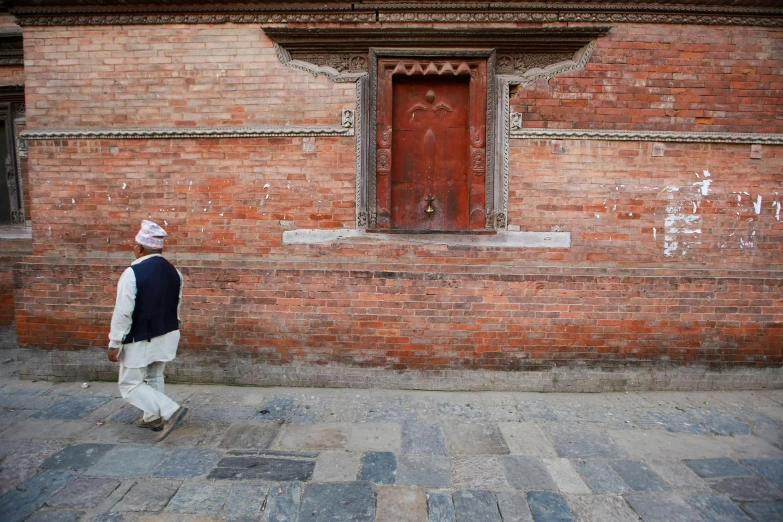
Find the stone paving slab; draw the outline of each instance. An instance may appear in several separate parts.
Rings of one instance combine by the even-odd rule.
[[[78,510],[87,510],[97,506],[117,488],[120,484],[120,480],[92,479],[80,478],[71,482],[62,490],[53,497],[47,501],[47,505],[56,508],[68,508]]]
[[[83,516],[84,512],[70,509],[44,508],[37,511],[25,520],[28,522],[74,522],[78,520]]]
[[[714,521],[718,522],[751,522],[751,519],[734,503],[727,496],[717,495],[702,494],[686,497],[685,500],[703,519],[710,522]]]
[[[609,462],[612,467],[629,487],[633,490],[639,492],[645,492],[664,491],[670,489],[667,483],[660,477],[645,463],[641,461],[629,460],[614,460]]]
[[[631,488],[612,467],[609,460],[598,459],[590,460],[577,459],[574,461],[577,469],[581,476],[592,491],[601,494],[621,494],[631,491]]]
[[[307,459],[291,458],[268,456],[250,456],[228,456],[220,460],[215,468],[213,468],[207,478],[212,479],[253,480],[286,481],[309,481],[315,469],[315,459]]]
[[[316,482],[349,482],[357,480],[358,475],[361,463],[362,454],[357,452],[351,452],[343,450],[328,450],[320,453],[317,459],[315,469],[313,475],[312,480]]]
[[[225,502],[220,515],[231,520],[243,519],[246,518],[256,520],[261,516],[262,510],[267,502],[267,497],[270,490],[270,483],[259,481],[242,481],[233,483],[231,490]]]
[[[544,465],[555,483],[557,490],[566,493],[588,494],[592,492],[573,467],[569,459],[543,459]]]
[[[0,510],[4,522],[18,522],[23,520],[46,503],[52,497],[77,477],[77,473],[70,470],[46,470],[41,473],[27,480],[18,487],[0,498]]]
[[[673,493],[650,493],[648,494],[640,494],[626,495],[624,498],[642,519],[646,522],[670,522],[674,521],[683,522],[702,522],[704,520],[694,508],[689,505],[683,497]]]
[[[783,490],[783,459],[746,459],[741,462],[779,489]]]
[[[459,491],[453,494],[453,500],[457,522],[502,522],[501,515],[498,508],[495,496],[490,491],[479,491],[471,490],[469,491]]]
[[[280,430],[280,425],[274,422],[255,423],[245,422],[237,422],[230,425],[223,436],[218,447],[228,449],[264,449],[269,448],[277,436]]]
[[[764,479],[757,477],[730,477],[728,478],[716,479],[710,482],[712,488],[716,491],[725,493],[733,500],[738,502],[774,500],[783,498],[783,492],[772,485]]]
[[[459,456],[450,458],[452,473],[452,487],[458,490],[476,487],[489,491],[500,491],[510,489],[501,460],[502,456],[490,455],[486,456]]]
[[[79,436],[83,435],[96,427],[94,423],[83,421],[54,420],[35,418],[28,418],[15,424],[13,429],[6,430],[0,434],[0,440],[7,441],[31,441],[29,440],[48,441],[57,440],[68,441]]]
[[[158,447],[132,446],[118,446],[111,449],[84,473],[84,477],[95,477],[118,478],[126,479],[147,476],[159,465],[167,455],[169,450]]]
[[[2,465],[0,469],[0,497],[17,487],[21,483],[37,474],[42,462],[52,455],[60,451],[62,447],[62,442],[31,441],[27,442],[16,441],[18,442],[5,442],[0,445],[5,454],[2,458]]]
[[[473,455],[496,454],[508,454],[509,450],[498,427],[493,425],[474,423],[451,421],[442,423],[445,435],[449,455]]]
[[[579,521],[602,522],[639,522],[639,517],[622,497],[610,495],[577,495],[571,494],[566,496],[567,503],[570,508],[574,518]]]
[[[501,459],[509,485],[515,489],[528,490],[556,490],[557,487],[542,459],[536,457],[508,456]]]
[[[111,397],[68,397],[52,404],[45,409],[33,416],[33,418],[75,420],[83,419],[97,409],[111,400]]]
[[[381,486],[377,489],[375,522],[421,522],[426,520],[428,515],[426,494],[423,489],[415,487],[387,486]]]
[[[765,502],[755,502],[742,504],[742,508],[755,522],[766,522],[783,520],[783,502],[763,501]]]
[[[406,454],[444,456],[448,455],[445,439],[440,425],[436,424],[428,424],[417,422],[405,422],[402,428],[402,453]]]
[[[500,430],[511,454],[548,458],[554,458],[558,456],[553,445],[546,436],[540,427],[532,423],[510,422],[504,422],[497,424]]]
[[[346,447],[352,451],[360,452],[371,451],[385,451],[399,453],[402,445],[402,427],[400,423],[379,422],[352,424],[350,434]]]
[[[528,503],[535,522],[576,522],[576,521],[565,499],[559,493],[544,491],[529,491],[527,497]]]
[[[291,450],[344,449],[350,434],[350,425],[344,424],[302,425],[289,425],[283,427],[273,446],[274,449]]]
[[[732,450],[727,441],[728,437],[718,437],[661,431],[627,430],[609,430],[612,439],[616,441],[630,458],[643,459],[696,459],[725,457],[732,454]],[[603,458],[623,458],[617,455],[611,455]]]
[[[431,493],[427,495],[427,503],[428,515],[427,522],[455,522],[456,517],[450,493]]]
[[[524,492],[499,492],[496,496],[498,506],[503,522],[533,522],[532,514],[529,507]]]
[[[559,424],[550,423],[544,430],[554,442],[554,446],[559,456],[570,458],[623,458],[627,453],[609,435],[606,431],[587,425],[567,424],[563,423]]]
[[[274,483],[270,489],[268,495],[268,500],[264,512],[263,522],[296,522],[299,514],[299,509],[302,496],[302,488],[300,483],[296,482],[285,482],[281,483]]]
[[[747,476],[753,476],[753,473],[746,467],[731,459],[725,458],[714,458],[712,459],[697,459],[693,460],[689,459],[684,460],[683,463],[692,469],[698,475],[703,478],[711,479],[716,478]]]
[[[372,522],[375,517],[375,492],[373,486],[367,482],[350,482],[346,483],[310,484],[305,489],[299,513],[298,522]]]
[[[182,513],[190,513],[212,515],[218,514],[222,508],[231,490],[231,485],[223,482],[214,482],[207,481],[203,482],[187,482],[183,483],[174,496],[169,502],[166,508],[167,511]]]
[[[368,452],[364,456],[358,478],[360,480],[380,484],[396,484],[397,462],[395,454],[390,452]]]
[[[675,460],[653,460],[647,462],[650,466],[652,470],[674,489],[678,490],[699,492],[710,491],[710,486],[687,466],[682,462]]]
[[[401,485],[416,486],[433,489],[451,488],[451,471],[449,461],[447,457],[421,455],[400,455],[397,460],[397,483]]]
[[[61,451],[45,460],[41,465],[42,468],[55,469],[60,469],[83,470],[89,468],[94,465],[104,457],[110,450],[114,449],[115,445],[101,444],[78,444],[78,445],[66,447]]]
[[[154,470],[151,475],[155,477],[178,478],[192,478],[208,474],[220,460],[224,454],[220,451],[208,449],[186,448],[173,449]]]
[[[183,482],[178,480],[156,479],[144,479],[137,481],[134,485],[111,510],[118,512],[154,512],[161,511],[166,506]]]

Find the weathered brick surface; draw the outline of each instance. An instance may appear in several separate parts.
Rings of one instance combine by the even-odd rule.
[[[179,25],[26,27],[24,37],[27,110],[29,127],[152,126],[181,126],[275,124],[334,124],[339,122],[339,109],[355,106],[355,84],[335,84],[280,64],[271,42],[256,24],[220,24],[216,25]]]
[[[2,253],[0,253],[0,326],[6,326],[12,324],[15,319],[14,282],[13,265],[17,262],[22,260],[25,255],[29,255],[31,251],[31,240],[27,239],[6,239],[4,238],[0,240],[0,248],[2,248]]]
[[[519,225],[522,230],[564,230],[572,233],[572,248],[553,261],[592,266],[652,266],[780,270],[783,245],[783,223],[778,209],[783,197],[779,173],[783,167],[783,146],[764,146],[762,160],[750,159],[750,145],[665,143],[664,157],[651,157],[652,143],[567,140],[560,141],[561,154],[552,154],[550,142],[545,140],[510,140],[509,222]]]
[[[606,275],[543,273],[521,274],[517,271],[453,273],[416,271],[363,271],[324,266],[320,270],[264,265],[237,267],[214,262],[212,266],[179,265],[185,276],[182,349],[187,350],[217,350],[248,352],[268,364],[299,362],[392,368],[517,370],[546,368],[575,362],[593,367],[615,368],[624,364],[660,361],[699,362],[719,369],[736,365],[762,366],[783,363],[783,314],[780,278],[640,275],[624,274]],[[114,285],[122,266],[35,264],[19,265],[16,282],[17,334],[20,344],[54,349],[104,346],[113,302]]]
[[[617,24],[608,35],[599,39],[592,57],[584,70],[565,74],[543,83],[520,89],[512,98],[512,110],[523,113],[523,125],[527,127],[669,130],[684,131],[783,132],[783,122],[775,116],[783,101],[783,65],[780,58],[783,31],[778,28],[711,26],[681,26],[646,24]]]
[[[21,64],[17,66],[4,66],[0,67],[0,85],[19,85],[24,84],[24,68]]]
[[[31,142],[29,155],[32,191],[34,246],[35,254],[72,253],[81,248],[100,251],[126,251],[140,220],[151,218],[165,225],[171,236],[170,245],[184,252],[216,253],[258,256],[280,247],[284,225],[305,228],[330,228],[353,227],[355,212],[355,151],[353,138],[316,137],[316,153],[302,152],[302,137],[282,138],[175,140],[84,140]]]

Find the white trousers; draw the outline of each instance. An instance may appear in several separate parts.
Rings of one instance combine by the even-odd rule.
[[[148,422],[159,418],[168,419],[179,409],[179,405],[164,394],[164,374],[165,362],[154,362],[144,368],[127,368],[120,361],[119,378],[119,388],[122,397],[131,404],[144,411],[143,419]]]

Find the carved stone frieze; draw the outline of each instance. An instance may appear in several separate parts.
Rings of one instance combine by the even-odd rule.
[[[656,2],[564,2],[560,3],[538,2],[380,2],[376,3],[340,2],[304,3],[271,3],[246,0],[219,2],[215,0],[173,0],[155,3],[145,0],[6,0],[5,4],[16,17],[20,25],[88,25],[200,23],[366,23],[555,23],[559,22],[664,23],[783,26],[783,10],[773,1],[712,0],[706,1],[691,0]]]
[[[712,143],[754,144],[783,145],[783,134],[743,133],[700,132],[664,131],[632,131],[583,129],[526,129],[520,128],[511,130],[510,137],[516,139],[579,139],[625,141],[634,141]]]
[[[350,72],[358,72],[363,73],[367,71],[367,56],[362,54],[340,53],[336,54],[324,53],[293,53],[290,57],[295,60],[311,63],[320,67],[333,69],[339,73]]]
[[[351,113],[350,118],[343,119],[343,123],[349,123],[350,126],[337,125],[333,126],[260,126],[226,127],[178,128],[167,127],[151,128],[78,128],[27,130],[21,133],[21,137],[27,140],[78,139],[174,139],[197,138],[242,138],[265,137],[324,136],[354,136],[353,117],[353,111],[345,110],[342,114]]]

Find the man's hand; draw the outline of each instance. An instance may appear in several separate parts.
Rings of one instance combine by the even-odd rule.
[[[119,362],[119,355],[120,349],[118,348],[109,348],[107,352],[107,354],[109,361],[114,362]]]

